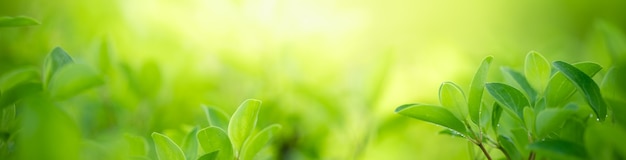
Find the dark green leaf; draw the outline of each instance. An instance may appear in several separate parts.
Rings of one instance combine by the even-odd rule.
[[[218,127],[224,130],[226,130],[228,127],[229,120],[229,116],[223,111],[218,108],[214,107],[208,107],[203,105],[202,107],[204,111],[210,126],[213,126]]]
[[[551,67],[548,61],[540,54],[534,51],[532,51],[527,54],[525,62],[525,68],[524,72],[527,79],[530,84],[533,88],[541,93],[545,90],[547,84],[551,74]]]
[[[197,137],[198,129],[197,127],[194,127],[187,135],[184,140],[183,142],[182,149],[184,152],[186,156],[186,159],[191,160],[196,159],[197,155],[198,155],[197,150],[198,152],[198,141]]]
[[[241,153],[239,157],[240,160],[252,160],[260,150],[268,144],[274,136],[280,130],[281,126],[277,124],[273,124],[265,128],[245,142],[245,143],[241,151]]]
[[[591,78],[582,71],[571,65],[567,63],[561,61],[557,61],[552,64],[562,73],[573,83],[577,86],[578,90],[582,91],[587,102],[592,108],[596,114],[598,119],[603,122],[606,117],[607,113],[607,108],[598,86]]]
[[[482,97],[484,89],[484,84],[486,80],[489,67],[493,58],[491,56],[487,56],[482,62],[479,68],[475,74],[472,80],[470,87],[468,99],[469,114],[471,119],[475,124],[479,124],[480,115],[479,114],[481,109],[480,108],[482,100]]]
[[[586,152],[584,148],[578,144],[567,141],[559,140],[547,140],[545,141],[540,141],[532,143],[527,146],[528,149],[533,151],[540,155],[550,158],[557,159],[588,159]]]
[[[72,97],[78,94],[83,91],[100,85],[104,83],[100,76],[94,71],[90,69],[87,66],[79,64],[69,64],[59,70],[52,78],[49,83],[48,90],[51,96],[58,99],[64,99]]]
[[[514,141],[510,138],[505,136],[500,135],[499,137],[498,135],[498,142],[502,147],[506,153],[511,159],[512,160],[519,160],[523,159],[523,158],[519,151],[513,142]]]
[[[507,75],[515,81],[524,91],[530,100],[531,103],[534,103],[537,97],[537,93],[536,93],[535,89],[533,89],[527,80],[525,76],[520,73],[507,67],[502,67],[501,69],[504,74]]]
[[[53,50],[45,59],[43,69],[43,84],[44,88],[48,88],[49,82],[52,78],[54,74],[64,66],[73,62],[72,58],[61,48],[57,47],[53,49]]]
[[[496,132],[498,132],[498,128],[500,119],[502,112],[503,109],[502,108],[497,102],[494,102],[492,112],[492,129]]]
[[[240,155],[238,153],[246,140],[251,135],[255,128],[257,122],[257,118],[261,105],[261,101],[253,99],[248,99],[241,104],[232,116],[229,123],[228,130],[228,134],[234,147],[236,155]]]
[[[500,83],[486,83],[485,86],[489,94],[501,105],[510,112],[515,113],[518,118],[523,118],[523,108],[529,106],[529,103],[525,96],[518,90],[508,85]]]
[[[153,132],[152,135],[153,141],[154,139],[156,153],[159,160],[185,160],[185,156],[183,152],[179,147],[178,145],[173,142],[170,138],[164,135],[159,133]]]
[[[557,72],[550,80],[546,89],[545,93],[546,99],[546,106],[552,108],[563,105],[563,103],[567,102],[566,100],[570,98],[576,92],[576,87],[573,83],[569,81],[567,77],[560,72]],[[589,62],[580,63],[574,64],[574,66],[582,71],[590,77],[592,77],[603,68],[597,64]]]
[[[458,118],[462,120],[465,120],[465,118],[468,113],[467,100],[466,102],[465,96],[463,92],[460,87],[452,82],[445,82],[441,84],[439,91],[439,99],[442,106],[447,108]]]
[[[198,160],[218,160],[217,157],[219,155],[219,151],[213,151],[213,152],[205,154],[198,158]]]
[[[0,27],[19,27],[26,26],[39,25],[40,23],[36,20],[30,17],[22,16],[13,17],[3,16],[5,17],[0,17]]]
[[[0,109],[6,107],[7,107],[15,103],[21,99],[27,96],[35,94],[42,91],[42,87],[40,83],[28,82],[26,83],[22,83],[12,87],[2,93],[2,95],[0,98]]]
[[[197,138],[205,154],[206,153],[211,153],[216,151],[220,151],[218,155],[218,159],[230,160],[234,158],[233,148],[228,136],[225,131],[217,127],[208,127],[201,130],[197,133]]]
[[[451,112],[444,108],[438,106],[418,104],[406,104],[408,105],[403,105],[399,107],[394,111],[397,113],[406,116],[429,122],[438,125],[454,130],[464,135],[468,135],[466,129],[463,123],[452,114]]]

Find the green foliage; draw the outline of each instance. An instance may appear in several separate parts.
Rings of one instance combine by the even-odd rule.
[[[0,17],[0,27],[21,27],[26,26],[39,25],[40,23],[36,20],[30,17],[24,16],[11,17],[7,16],[2,16],[4,17]]]
[[[186,136],[182,149],[167,136],[154,132],[152,135],[159,159],[180,159],[195,160],[197,155],[198,143],[204,154],[197,159],[217,159],[224,160],[233,159],[250,160],[255,158],[261,149],[267,146],[276,135],[280,129],[282,125],[274,124],[269,126],[258,132],[254,132],[258,113],[260,109],[261,101],[253,99],[248,99],[241,104],[230,119],[230,124],[248,124],[246,125],[233,125],[229,126],[228,133],[218,126],[214,126],[212,115],[223,115],[223,113],[213,114],[209,108],[205,106],[201,107],[205,110],[210,126],[199,130],[195,128]],[[243,144],[239,147],[234,144],[234,139],[240,140]],[[242,136],[237,138],[233,138],[233,136]],[[245,133],[249,133],[244,136],[241,135]]]
[[[518,160],[523,159],[597,159],[617,159],[622,158],[623,151],[618,148],[625,146],[621,143],[609,142],[605,137],[624,134],[623,128],[607,127],[621,121],[609,122],[605,121],[606,117],[617,119],[624,119],[616,113],[607,112],[611,109],[606,105],[605,100],[599,87],[592,77],[602,69],[600,65],[590,62],[578,63],[573,65],[562,61],[555,61],[552,65],[540,54],[536,52],[530,52],[527,56],[523,74],[506,67],[502,67],[502,73],[516,84],[509,84],[494,82],[487,82],[486,78],[488,67],[491,61],[491,57],[487,57],[481,65],[470,86],[470,95],[466,103],[461,88],[451,82],[445,82],[439,89],[440,104],[446,107],[439,107],[435,105],[415,104],[402,105],[395,110],[399,114],[445,127],[440,133],[464,138],[479,147],[487,159],[493,159],[493,151],[489,147],[499,150],[506,159]],[[484,88],[495,102],[491,108],[485,105],[490,99],[481,96]],[[587,106],[578,102],[584,100],[589,107],[582,109],[578,106]],[[613,110],[622,113],[621,106],[614,106]],[[467,114],[471,117],[472,121],[462,121]],[[572,96],[578,91],[582,95],[579,99]],[[614,82],[604,80],[610,85],[618,84]],[[476,118],[477,114],[481,117],[479,124]],[[590,128],[581,121],[593,125]],[[597,118],[587,118],[593,114]],[[599,137],[600,133],[609,135]],[[483,122],[491,122],[490,126]],[[550,71],[553,66],[556,71]],[[609,76],[615,73],[609,72]],[[470,154],[474,157],[479,155]],[[463,111],[467,109],[469,113]]]

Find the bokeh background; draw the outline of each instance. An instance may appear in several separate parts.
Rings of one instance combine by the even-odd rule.
[[[150,143],[150,132],[166,133],[179,143],[190,127],[207,125],[200,104],[219,107],[231,115],[242,100],[253,98],[263,101],[259,123],[260,127],[279,122],[283,126],[281,134],[268,150],[277,159],[466,159],[468,155],[467,141],[436,133],[443,128],[395,114],[394,109],[399,105],[417,102],[438,104],[438,88],[442,81],[453,81],[467,90],[472,76],[484,56],[493,55],[494,61],[489,81],[503,81],[498,67],[509,66],[520,71],[525,54],[532,50],[540,52],[549,60],[563,60],[569,62],[594,61],[606,67],[612,64],[602,33],[602,28],[608,26],[616,30],[626,30],[626,1],[610,0],[589,1],[585,0],[526,0],[522,1],[468,0],[412,1],[400,0],[201,0],[1,0],[0,16],[26,15],[38,20],[40,25],[15,28],[0,28],[0,73],[4,74],[13,69],[28,66],[40,67],[45,56],[56,46],[62,47],[79,63],[86,64],[101,72],[106,81],[104,85],[58,104],[77,127],[53,142],[66,141],[49,151],[80,155],[80,159],[121,159],[120,142],[129,134],[143,137]],[[109,62],[114,65],[107,70],[101,64]],[[113,55],[109,58],[100,57],[103,52]],[[154,159],[154,148],[150,146],[150,154]],[[53,143],[41,138],[40,143]],[[63,145],[79,144],[74,148]]]

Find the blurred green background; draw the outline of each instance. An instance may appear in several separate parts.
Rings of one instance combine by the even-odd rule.
[[[53,124],[65,127],[66,134],[56,137],[17,145],[27,146],[67,141],[48,152],[64,152],[70,157],[79,155],[81,159],[123,159],[120,141],[130,134],[148,139],[151,132],[165,132],[178,142],[192,126],[206,126],[201,104],[218,107],[231,114],[244,99],[253,98],[263,101],[259,123],[262,127],[276,122],[283,126],[282,133],[269,150],[278,159],[466,159],[468,155],[466,140],[437,134],[441,127],[399,116],[392,111],[401,104],[416,102],[438,104],[438,88],[442,81],[454,81],[467,91],[471,78],[483,57],[491,55],[495,58],[489,81],[502,81],[498,66],[509,66],[519,70],[528,51],[536,50],[550,60],[581,61],[595,61],[607,68],[611,63],[599,25],[609,24],[620,30],[626,30],[626,1],[609,0],[589,1],[584,0],[528,1],[462,0],[421,1],[393,0],[380,1],[367,0],[148,0],[5,0],[0,2],[0,16],[29,16],[40,21],[41,25],[13,28],[0,28],[0,76],[13,69],[28,66],[41,67],[44,57],[56,46],[62,47],[79,63],[86,64],[101,72],[106,84],[71,99],[57,103],[70,118]],[[102,52],[112,55],[110,59],[101,57]],[[153,146],[148,154],[154,158]],[[67,122],[78,127],[66,127]]]

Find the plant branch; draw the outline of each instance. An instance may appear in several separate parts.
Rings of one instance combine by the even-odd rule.
[[[480,147],[481,150],[487,158],[488,160],[492,160],[492,159],[489,154],[488,151],[487,151],[482,143],[478,143],[480,144],[476,144]]]

